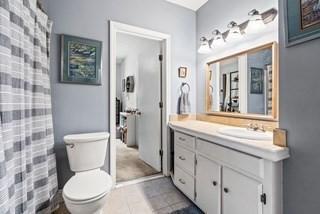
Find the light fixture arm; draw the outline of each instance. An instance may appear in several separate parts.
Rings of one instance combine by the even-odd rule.
[[[250,16],[259,15],[260,14],[258,10],[254,9],[252,10],[247,14]]]
[[[226,26],[229,28],[233,28],[234,27],[239,25],[235,22],[233,21],[232,21]]]

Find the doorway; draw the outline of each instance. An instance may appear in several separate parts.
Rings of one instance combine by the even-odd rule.
[[[167,129],[168,115],[167,109],[169,105],[168,98],[170,94],[170,87],[168,87],[169,77],[168,73],[170,60],[170,36],[156,32],[132,26],[114,22],[110,22],[110,88],[110,159],[110,173],[115,183],[125,182],[161,174],[168,175]]]
[[[117,42],[116,57],[117,61],[116,74],[116,106],[117,104],[116,115],[117,136],[116,145],[116,179],[117,183],[132,180],[157,174],[161,172],[161,156],[159,151],[162,151],[161,138],[161,125],[162,110],[158,104],[162,99],[161,89],[162,63],[160,56],[162,56],[162,41],[153,40],[119,32],[117,35]]]

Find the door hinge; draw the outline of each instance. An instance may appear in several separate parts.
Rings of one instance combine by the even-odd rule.
[[[197,192],[194,192],[194,197],[196,201],[197,196]]]
[[[162,63],[163,59],[163,55],[161,53],[159,56],[159,61],[161,61]]]
[[[163,150],[161,150],[163,149],[159,150],[159,154],[162,158],[163,154]]]
[[[266,195],[264,192],[263,195],[262,193],[260,197],[261,203],[263,203],[265,205],[266,205],[267,199]]]
[[[196,156],[195,159],[195,164],[196,166],[198,162]]]
[[[161,100],[159,103],[159,108],[161,108],[162,110],[163,106],[163,102]]]

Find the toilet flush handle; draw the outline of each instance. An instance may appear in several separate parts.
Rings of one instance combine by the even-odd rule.
[[[73,143],[66,143],[66,147],[67,146],[71,148],[74,148],[75,144]]]

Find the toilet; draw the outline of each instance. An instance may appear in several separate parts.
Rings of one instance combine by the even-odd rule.
[[[105,132],[98,133],[78,134],[65,136],[64,139],[67,149],[67,153],[71,170],[76,174],[68,180],[63,189],[63,199],[68,210],[73,214],[101,214],[107,198],[108,194],[111,190],[112,186],[112,180],[110,175],[104,171],[100,169],[104,164],[105,160],[108,141],[109,137],[109,133]]]

